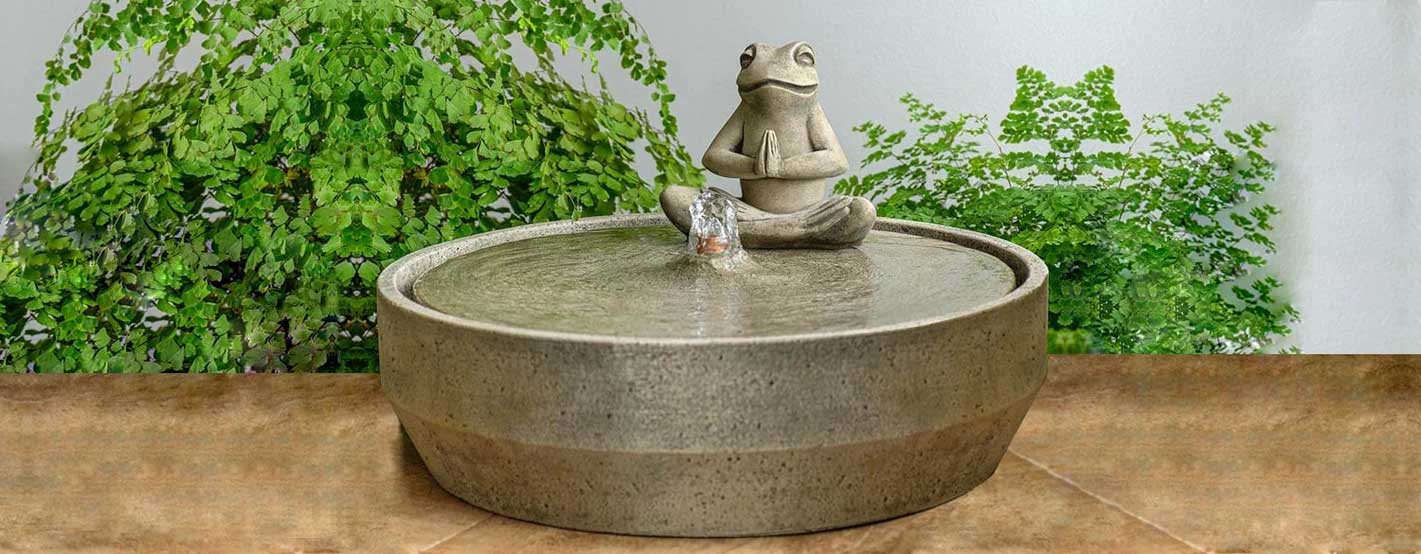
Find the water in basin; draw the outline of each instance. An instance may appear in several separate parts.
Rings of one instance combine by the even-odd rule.
[[[686,255],[685,237],[669,226],[608,229],[533,238],[496,245],[450,259],[417,280],[413,290],[416,300],[441,312],[468,319],[536,330],[646,338],[762,337],[873,328],[936,318],[967,311],[1003,296],[1015,287],[1015,275],[1005,263],[990,254],[944,241],[895,232],[873,231],[860,247],[840,250],[754,250],[748,264],[731,273],[718,272]]]

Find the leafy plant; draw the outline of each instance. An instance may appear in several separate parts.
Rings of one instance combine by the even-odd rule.
[[[1263,273],[1264,256],[1276,247],[1266,234],[1277,209],[1252,199],[1275,177],[1272,164],[1262,153],[1270,126],[1259,122],[1218,134],[1214,130],[1229,99],[1222,94],[1180,115],[1147,115],[1134,133],[1114,95],[1114,71],[1107,66],[1089,72],[1071,87],[1054,84],[1041,72],[1026,66],[1018,70],[1016,98],[994,134],[987,115],[950,115],[910,95],[902,97],[916,136],[872,122],[858,126],[870,151],[863,164],[877,170],[839,182],[841,192],[880,198],[879,214],[964,227],[1007,238],[1037,253],[1050,265],[1050,350],[1154,353],[1249,352],[1261,349],[1287,333],[1298,312],[1273,297],[1280,281]]]
[[[75,24],[47,68],[36,132],[40,155],[23,193],[8,206],[13,223],[0,241],[0,367],[12,371],[371,371],[376,369],[373,284],[383,265],[414,249],[456,237],[520,223],[650,208],[665,183],[698,184],[702,178],[677,140],[664,64],[649,46],[645,33],[619,3],[572,0],[98,0]],[[138,48],[157,53],[156,75],[130,88],[107,87],[98,102],[55,118],[63,88],[82,77],[100,51],[115,52],[115,74]],[[650,89],[658,115],[627,108],[606,93],[597,54],[614,57],[630,77]],[[553,68],[557,55],[576,54],[601,87],[573,86]],[[640,144],[659,171],[649,184],[633,168]],[[78,167],[68,179],[57,175],[60,156],[73,149]],[[178,52],[190,46],[201,52],[194,68],[177,70]],[[512,54],[515,40],[532,53],[521,65]]]

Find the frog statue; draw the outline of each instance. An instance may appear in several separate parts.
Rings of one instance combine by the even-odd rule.
[[[848,161],[817,99],[818,80],[813,49],[806,42],[793,42],[777,48],[759,43],[748,46],[740,56],[740,71],[735,81],[742,101],[712,141],[701,161],[712,173],[740,180],[744,198],[737,198],[722,189],[711,188],[708,193],[728,199],[734,205],[740,240],[745,248],[811,248],[834,249],[852,247],[862,242],[872,228],[876,215],[875,206],[865,198],[840,196],[826,197],[832,178],[846,172]],[[684,233],[689,233],[692,221],[689,209],[703,190],[684,186],[668,186],[660,196],[661,206],[670,221]]]

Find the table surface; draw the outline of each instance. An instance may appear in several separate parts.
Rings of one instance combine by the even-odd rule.
[[[995,476],[970,493],[938,508],[877,524],[809,535],[738,539],[657,539],[575,532],[507,519],[465,504],[439,489],[402,433],[373,375],[306,375],[0,376],[0,551],[85,552],[411,552],[782,553],[1091,552],[1281,552],[1412,553],[1421,551],[1421,356],[1053,356],[1047,381]]]

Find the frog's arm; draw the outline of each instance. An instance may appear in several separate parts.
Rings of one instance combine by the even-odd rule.
[[[702,158],[702,164],[713,173],[729,178],[746,179],[754,179],[764,177],[754,172],[755,159],[738,151],[743,145],[744,121],[743,106],[737,108],[714,138]]]
[[[841,146],[822,108],[817,106],[807,121],[808,138],[813,151],[784,159],[781,172],[784,178],[807,179],[828,178],[842,174],[848,170],[848,162]]]

